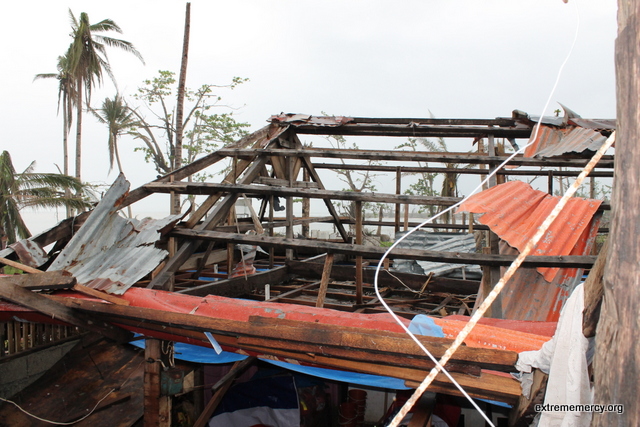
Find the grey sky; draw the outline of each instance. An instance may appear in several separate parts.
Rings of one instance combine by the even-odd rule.
[[[191,42],[187,85],[193,88],[205,83],[227,84],[233,76],[248,77],[251,81],[222,96],[237,108],[238,119],[249,122],[255,130],[263,125],[270,115],[285,112],[383,117],[426,117],[430,111],[437,117],[486,118],[509,116],[514,108],[539,116],[561,63],[570,47],[577,21],[574,0],[565,5],[562,0],[358,1],[215,1],[193,0],[192,5]],[[57,81],[32,81],[36,73],[55,72],[56,57],[64,53],[70,41],[68,7],[77,15],[87,11],[92,23],[109,17],[123,28],[122,38],[134,43],[147,62],[145,67],[131,56],[112,50],[109,57],[120,89],[125,97],[132,95],[143,79],[152,77],[161,69],[178,71],[182,41],[185,1],[122,1],[98,2],[53,0],[12,2],[3,5],[1,32],[2,36],[3,77],[1,81],[3,138],[0,149],[9,149],[18,170],[37,160],[37,171],[55,171],[54,163],[62,166],[61,117],[56,115]],[[553,98],[588,118],[614,118],[615,112],[614,41],[616,34],[616,3],[612,0],[577,0],[580,13],[580,31],[576,47]],[[83,178],[89,181],[109,183],[115,179],[115,171],[108,176],[106,129],[87,116],[84,137]],[[144,163],[141,154],[131,152],[135,143],[123,137],[124,168],[134,187],[155,178],[155,170]],[[109,81],[94,94],[93,106],[116,92]],[[558,106],[554,102],[546,113],[550,114]]]

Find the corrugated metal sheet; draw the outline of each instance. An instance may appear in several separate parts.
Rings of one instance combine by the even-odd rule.
[[[524,154],[525,157],[552,157],[561,155],[565,153],[581,153],[588,150],[596,152],[603,145],[607,138],[603,135],[595,130],[581,127],[573,127],[561,128],[545,125],[541,125],[540,130],[532,144],[527,147]],[[535,127],[534,127],[531,138],[535,136]]]
[[[480,223],[487,225],[502,239],[519,250],[523,250],[527,243],[558,202],[559,198],[534,189],[529,185],[521,181],[512,181],[494,187],[472,196],[460,206],[459,210],[483,214],[479,219]],[[572,198],[533,250],[531,255],[572,255],[575,247],[586,246],[591,231],[594,215],[602,202],[598,200]],[[560,269],[556,268],[541,268],[537,270],[550,282],[557,275]]]
[[[286,113],[288,114],[283,114],[271,116],[270,121],[289,124],[296,126],[305,124],[324,127],[323,126],[335,127],[343,125],[354,120],[350,117],[338,116],[316,116],[301,114]]]
[[[129,189],[129,183],[120,175],[80,229],[69,242],[47,270],[67,270],[75,276],[78,283],[113,294],[122,294],[135,283],[158,266],[167,255],[167,251],[158,248],[154,245],[160,239],[160,230],[179,221],[182,215],[175,215],[159,220],[147,218],[140,221],[135,219],[126,219],[118,214],[118,205]]]
[[[36,268],[44,264],[48,259],[46,252],[36,243],[29,239],[25,239],[8,246],[13,249],[20,259],[20,262],[28,266]]]
[[[418,230],[410,235],[401,242],[397,247],[408,249],[468,253],[475,252],[476,247],[474,234],[465,233],[434,233]],[[434,277],[448,274],[456,270],[464,268],[466,274],[472,275],[477,277],[481,275],[481,268],[476,265],[455,264],[424,261],[404,260],[399,260],[395,259],[393,270],[402,272],[418,274],[428,274],[433,273]],[[406,232],[396,233],[396,238],[403,236]]]
[[[572,118],[567,122],[571,125],[587,128],[595,130],[612,131],[616,129],[616,119],[590,119],[576,118]]]

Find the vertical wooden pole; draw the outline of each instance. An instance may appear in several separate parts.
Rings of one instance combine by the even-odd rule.
[[[323,307],[326,294],[330,278],[330,275],[333,263],[334,257],[334,253],[328,253],[325,261],[322,273],[320,286],[316,303],[316,307],[321,308]]]
[[[304,218],[308,218],[311,216],[310,207],[310,199],[307,197],[303,197],[302,202],[302,215]],[[306,223],[302,225],[302,234],[305,238],[309,239],[310,229],[310,223]],[[310,182],[310,177],[307,169],[305,167],[303,170],[303,182]]]
[[[595,404],[624,404],[624,413],[608,412],[593,415],[592,426],[625,426],[640,425],[640,341],[638,337],[640,322],[638,311],[640,304],[640,244],[637,231],[640,214],[640,146],[637,142],[640,138],[640,96],[640,0],[618,0],[618,35],[615,48],[615,55],[617,91],[617,129],[614,173],[615,179],[612,200],[612,219],[607,260],[604,276],[604,296],[600,319],[596,332],[595,387]]]
[[[293,238],[293,197],[286,197],[286,236],[289,240]],[[290,156],[286,158],[287,170],[287,176],[289,180],[289,186],[293,188],[293,184],[294,176],[293,178],[294,160],[296,159]],[[286,249],[286,260],[293,260],[293,249]]]
[[[395,206],[395,233],[398,233],[400,230],[400,206],[401,206],[398,202]],[[401,168],[399,165],[396,170],[396,194],[401,194]]]
[[[144,427],[170,426],[171,422],[171,401],[170,396],[161,396],[161,385],[160,374],[162,367],[161,359],[162,361],[161,341],[156,339],[145,339],[145,357],[144,388]]]
[[[356,258],[356,304],[363,304],[363,273],[362,269],[363,265],[363,258],[360,254]],[[355,217],[356,235],[356,245],[362,245],[363,241],[363,226],[362,203],[361,201],[356,201],[355,203],[356,219]]]
[[[274,196],[271,194],[269,204],[269,225],[270,223],[269,232],[269,236],[272,237],[274,236],[274,228],[273,224],[274,220]],[[274,247],[269,247],[269,267],[271,270],[274,266],[274,257],[275,251]]]

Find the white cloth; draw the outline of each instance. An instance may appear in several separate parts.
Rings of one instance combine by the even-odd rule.
[[[583,285],[579,284],[575,289],[563,307],[554,337],[550,341],[546,342],[540,350],[520,353],[516,367],[522,372],[531,372],[531,368],[537,368],[549,374],[544,404],[560,405],[583,404],[593,404],[593,398],[588,373],[587,351],[589,347],[589,340],[582,334],[582,312],[584,308],[584,294]],[[591,420],[591,412],[541,412],[539,419],[538,427],[588,427]]]

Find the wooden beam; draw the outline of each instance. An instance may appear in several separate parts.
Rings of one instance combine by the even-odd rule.
[[[0,257],[0,263],[19,269],[27,273],[38,274],[43,273],[43,271],[26,265],[19,262],[13,261],[3,257]]]
[[[259,272],[255,274],[222,280],[178,291],[177,293],[200,296],[213,295],[232,297],[238,297],[250,293],[255,290],[262,288],[266,284],[276,284],[286,281],[289,277],[286,266],[281,266],[263,272]]]
[[[202,231],[176,228],[170,234],[179,237],[203,240],[215,240],[239,243],[254,244],[266,247],[304,248],[321,252],[332,252],[337,254],[360,255],[371,258],[379,258],[385,253],[386,248],[362,245],[356,245],[297,239],[286,239],[286,238],[226,233],[214,231]],[[460,264],[471,264],[501,266],[508,266],[517,257],[510,255],[425,251],[395,248],[390,254],[390,258],[410,259],[443,262],[448,262]],[[592,256],[528,256],[523,263],[522,267],[549,267],[588,268],[592,266],[596,257]]]
[[[117,342],[123,343],[131,340],[132,334],[108,323],[103,321],[98,321],[82,313],[77,312],[44,296],[31,291],[4,280],[6,278],[0,278],[0,297],[7,300],[39,312],[63,322],[91,331],[98,333]]]
[[[92,296],[115,304],[125,305],[129,305],[130,303],[128,300],[108,294],[104,292],[79,284],[75,284],[72,289],[88,296]]]
[[[73,287],[76,282],[75,277],[71,275],[71,273],[64,271],[57,271],[45,272],[38,270],[41,274],[28,274],[8,276],[0,278],[0,286],[6,283],[10,283],[30,290],[59,289],[69,289]]]
[[[320,286],[316,303],[316,307],[322,308],[324,306],[324,302],[330,278],[331,274],[331,269],[333,265],[334,255],[331,253],[329,253],[326,258],[324,264]]]
[[[327,202],[334,200],[342,200],[366,202],[393,203],[398,203],[418,205],[450,206],[462,200],[457,197],[421,196],[401,194],[391,194],[367,192],[339,191],[320,189],[261,186],[257,185],[222,184],[198,182],[175,182],[171,183],[153,183],[144,185],[148,190],[158,193],[169,193],[174,192],[182,194],[191,194],[200,195],[224,193],[229,194],[244,194],[250,196],[304,197],[323,200]]]
[[[356,304],[362,304],[363,300],[363,258],[361,254],[357,254],[356,257],[356,272],[355,276],[356,294]],[[355,245],[362,245],[363,241],[363,232],[362,217],[363,213],[361,201],[355,201],[355,211],[356,219],[355,217],[356,238]]]
[[[167,366],[166,360],[166,356],[162,351],[162,341],[157,339],[148,339],[145,340],[145,350],[144,354],[145,358],[144,383],[144,408],[143,427],[167,427],[171,426],[171,400],[170,396],[162,396],[161,391],[161,370],[163,365]]]
[[[100,314],[107,316],[114,321],[118,319],[130,319],[138,322],[143,321],[164,326],[170,325],[194,331],[207,331],[215,334],[239,336],[250,336],[261,338],[285,339],[323,347],[328,346],[401,355],[407,355],[428,360],[420,348],[404,333],[334,325],[251,316],[248,322],[207,317],[195,314],[177,313],[140,307],[104,304],[93,301],[68,298],[58,298],[66,306],[75,308],[95,315]],[[517,353],[509,351],[468,347],[463,346],[457,350],[451,361],[466,364],[474,364],[487,369],[511,371],[517,359]],[[442,356],[453,340],[422,336],[418,340],[437,357]]]
[[[246,149],[222,149],[218,151],[229,156],[252,157],[256,155],[306,157],[349,159],[365,160],[437,163],[486,164],[499,164],[507,160],[508,156],[491,156],[473,153],[435,152],[420,152],[396,150],[366,150],[311,148],[299,148],[295,149],[262,149],[258,150]],[[588,162],[590,158],[562,158],[542,159],[517,156],[508,163],[519,166],[584,168]],[[602,168],[613,168],[614,162],[612,156],[605,156],[595,167]],[[338,169],[340,164],[335,164]]]

